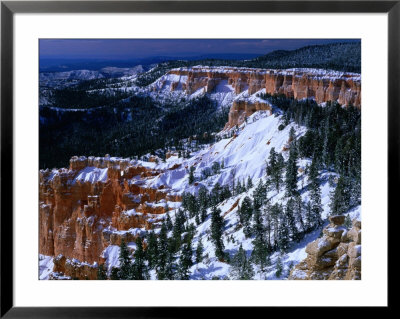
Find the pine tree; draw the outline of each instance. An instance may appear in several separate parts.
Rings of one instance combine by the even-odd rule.
[[[282,175],[284,167],[284,160],[282,154],[280,154],[276,153],[275,148],[273,147],[270,152],[269,161],[269,165],[267,165],[267,174],[271,181],[271,183],[275,188],[278,193],[280,191],[280,187],[283,181],[282,179]]]
[[[265,229],[261,213],[259,209],[254,210],[253,218],[254,220],[253,233],[255,237],[252,242],[253,244],[252,259],[254,263],[260,265],[261,270],[264,271],[266,266],[268,265],[268,254],[269,256],[268,248],[265,237],[266,230]]]
[[[361,205],[361,174],[358,174],[350,180],[350,193],[349,206],[352,207],[359,205]]]
[[[168,212],[166,215],[166,222],[165,220],[167,230],[170,231],[173,229],[173,225],[169,214]]]
[[[277,154],[274,147],[272,147],[270,151],[270,152],[268,160],[268,164],[266,168],[266,171],[267,175],[272,175],[274,169],[276,165],[277,159]]]
[[[184,208],[186,208],[189,212],[189,217],[192,218],[195,216],[199,209],[199,204],[196,198],[193,194],[187,193],[185,197],[185,203]]]
[[[188,280],[189,278],[189,268],[193,265],[192,256],[192,251],[191,242],[189,239],[189,241],[183,244],[182,246],[180,262],[178,268],[178,278],[181,280]]]
[[[132,265],[130,275],[130,279],[137,280],[144,280],[149,279],[149,275],[147,266],[145,262],[146,257],[143,248],[143,244],[142,240],[139,236],[136,240],[136,249],[134,253],[134,261]]]
[[[340,174],[343,174],[344,172],[344,156],[343,151],[344,147],[343,142],[343,137],[342,136],[337,142],[335,150],[335,154],[334,158],[335,166],[336,171]]]
[[[350,206],[353,207],[361,204],[361,124],[358,120],[355,130],[354,145],[353,150],[353,154],[351,162],[351,168],[349,169],[350,187]]]
[[[198,227],[201,223],[200,217],[198,212],[195,216],[195,222]]]
[[[212,166],[211,167],[212,170],[214,175],[219,174],[220,170],[220,166],[219,162],[213,162]]]
[[[272,251],[271,236],[272,226],[272,222],[271,209],[270,204],[266,203],[268,204],[263,208],[263,213],[265,221],[265,235],[267,246],[268,253]]]
[[[280,255],[277,260],[276,269],[276,277],[280,278],[282,274],[283,271],[283,267]]]
[[[283,217],[283,210],[281,205],[279,204],[274,204],[271,208],[270,213],[271,211],[271,221],[272,225],[273,233],[274,250],[276,250],[279,246],[280,239],[279,235],[280,229],[280,221]]]
[[[229,185],[225,185],[222,187],[221,196],[223,200],[230,198],[231,196],[232,198],[232,194],[230,190]]]
[[[238,180],[236,184],[235,194],[241,194],[242,192],[242,188],[243,190],[241,183],[239,179]]]
[[[293,144],[292,145],[291,149],[290,147],[289,158],[286,167],[286,177],[285,181],[286,189],[286,195],[287,197],[294,196],[298,194],[297,187],[297,169],[298,171],[297,162],[297,151]]]
[[[331,162],[330,145],[330,120],[328,116],[325,120],[324,128],[323,129],[323,139],[322,158],[322,163],[326,166],[324,167],[329,167]]]
[[[224,221],[222,217],[221,216],[221,210],[215,206],[212,208],[211,219],[211,239],[215,247],[215,253],[216,257],[220,260],[224,258],[224,246],[222,238],[224,226]]]
[[[295,137],[296,133],[294,127],[292,126],[289,132],[289,142],[291,142],[295,140]]]
[[[119,275],[119,268],[115,267],[114,266],[111,270],[110,279],[113,280],[120,280]]]
[[[166,261],[165,266],[162,273],[163,278],[161,279],[166,280],[172,280],[176,279],[177,266],[175,261],[175,257],[173,251],[176,249],[170,245],[175,245],[173,238],[169,238],[168,241],[168,246],[166,255]]]
[[[286,213],[282,213],[283,209],[280,205],[276,207],[279,211],[281,216],[282,216],[280,220],[279,221],[277,233],[277,245],[281,251],[286,251],[289,247],[289,238],[290,240],[289,227],[288,216]]]
[[[251,200],[247,195],[243,200],[242,204],[238,210],[240,223],[242,224],[244,228],[244,232],[247,238],[251,236],[251,226],[250,222],[252,217],[253,211],[253,204]]]
[[[208,207],[209,201],[208,191],[207,191],[206,187],[202,186],[201,186],[198,193],[198,203],[201,208],[205,208]]]
[[[191,241],[193,239],[196,232],[196,228],[194,224],[192,223],[190,223],[187,228],[186,235],[185,233],[184,241]]]
[[[348,180],[342,175],[341,175],[338,180],[335,190],[332,192],[331,197],[331,206],[330,204],[331,211],[331,215],[338,215],[342,214],[348,210],[349,210],[350,198],[350,190]]]
[[[311,232],[314,228],[315,227],[314,223],[312,207],[311,201],[308,201],[305,206],[306,214],[306,220],[305,224],[306,232]]]
[[[120,264],[120,268],[118,272],[118,276],[120,280],[125,280],[129,279],[130,270],[131,266],[131,262],[130,253],[125,242],[123,238],[121,241],[120,247],[119,260]]]
[[[195,167],[191,166],[189,172],[189,184],[193,184],[195,177],[194,179],[194,175]]]
[[[206,220],[207,216],[207,210],[204,206],[201,211],[201,215],[200,216],[201,222],[204,222]]]
[[[310,197],[311,213],[310,218],[311,218],[308,222],[309,226],[312,228],[321,226],[323,222],[321,216],[322,210],[321,195],[320,184],[320,180],[318,174],[318,163],[315,157],[314,157],[310,166],[309,170],[309,174],[308,178],[310,182],[309,189],[310,187]]]
[[[250,179],[250,175],[248,178],[247,185],[247,190],[251,189],[253,187],[253,183],[251,177]]]
[[[155,236],[154,232],[150,232],[148,239],[146,251],[146,256],[148,261],[148,265],[150,269],[154,269],[156,266],[158,261],[157,256],[158,258],[158,247],[156,235]]]
[[[98,268],[97,275],[97,280],[106,280],[107,278],[106,269],[105,271],[104,264],[100,264]]]
[[[221,186],[219,182],[217,182],[214,186],[212,190],[211,191],[211,204],[214,206],[221,202],[221,196],[222,190]]]
[[[178,211],[175,216],[175,221],[173,227],[173,238],[175,241],[175,252],[178,250],[181,244],[181,236],[184,231],[184,226],[186,218],[185,219],[184,211],[180,209],[178,209]]]
[[[239,220],[241,224],[243,224],[247,223],[251,218],[253,208],[253,204],[251,199],[249,198],[251,197],[246,196],[243,200],[241,205],[239,209],[238,208]]]
[[[287,202],[285,212],[285,219],[289,228],[291,235],[291,239],[294,241],[299,241],[300,239],[299,233],[296,224],[295,215],[294,217],[295,207],[295,201],[291,197]]]
[[[157,274],[157,278],[161,280],[166,279],[168,271],[167,272],[168,267],[169,257],[170,253],[168,245],[168,241],[167,230],[165,224],[163,223],[158,237],[157,244],[158,255],[157,258],[157,264],[156,268]]]
[[[240,280],[249,280],[253,279],[254,275],[254,271],[252,266],[250,262],[247,258],[245,251],[244,252],[243,248],[241,244],[238,251],[235,255],[232,260],[231,276],[235,279]]]
[[[296,223],[300,224],[300,228],[298,234],[298,239],[296,240],[300,240],[304,237],[305,229],[305,225],[303,217],[304,208],[304,204],[300,195],[299,195],[294,198],[295,205],[294,210],[294,215]]]
[[[196,260],[195,258],[196,263],[198,263],[202,262],[203,258],[203,253],[204,249],[201,239],[199,239],[196,250]]]
[[[280,190],[280,186],[283,182],[283,178],[282,177],[285,166],[285,162],[282,154],[280,152],[277,156],[277,162],[274,176],[274,180],[278,193]]]
[[[253,204],[255,209],[257,209],[261,208],[264,203],[264,202],[266,199],[266,194],[267,194],[265,185],[262,182],[262,180],[260,180],[253,194],[254,201]]]

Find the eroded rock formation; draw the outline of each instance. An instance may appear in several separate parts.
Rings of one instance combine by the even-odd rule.
[[[158,215],[165,213],[166,201],[181,201],[181,197],[165,187],[155,189],[147,186],[146,181],[162,173],[160,170],[152,169],[135,164],[126,159],[117,159],[108,156],[100,158],[88,157],[72,157],[69,169],[51,170],[47,169],[39,171],[39,223],[40,227],[39,236],[39,253],[51,256],[63,255],[67,260],[79,260],[73,263],[74,269],[78,267],[78,261],[91,264],[95,262],[100,263],[104,262],[102,255],[103,250],[110,245],[119,245],[123,239],[127,242],[133,242],[141,232],[135,231],[139,228],[149,229],[153,223],[158,221]],[[86,266],[85,271],[78,270],[90,277],[92,276]],[[70,270],[71,277],[81,277]],[[71,267],[64,262],[66,268]]]
[[[307,245],[306,250],[308,255],[307,258],[295,266],[291,271],[288,279],[303,280],[361,280],[361,223],[358,219],[353,220],[352,227],[348,232],[343,225],[346,216],[333,216],[329,218],[331,223],[323,230],[323,236]]]
[[[204,92],[212,92],[219,83],[225,80],[234,90],[236,94],[240,93],[247,90],[249,94],[253,94],[258,91],[265,88],[267,94],[282,94],[296,99],[313,98],[319,103],[330,101],[336,101],[342,105],[347,105],[351,104],[358,107],[361,107],[361,79],[360,74],[314,69],[289,69],[283,70],[261,69],[226,67],[215,67],[197,66],[199,67],[173,69],[168,73],[184,77],[185,81],[182,83],[182,88],[186,93],[191,94],[200,88],[204,88]],[[171,83],[171,90],[176,90],[179,86],[179,81]]]
[[[213,93],[221,82],[230,86],[237,95],[245,91],[251,95],[263,89],[270,94],[282,94],[288,97],[298,99],[313,98],[318,103],[330,101],[336,101],[343,106],[351,104],[357,107],[361,107],[361,78],[359,74],[315,69],[289,69],[283,70],[261,69],[226,67],[216,67],[199,66],[188,68],[182,68],[170,70],[164,80],[161,80],[159,89],[163,89],[165,83],[170,80],[170,91],[181,89],[190,95],[200,89],[204,92]],[[234,101],[229,114],[229,120],[224,129],[242,124],[245,118],[259,110],[271,110],[271,106],[265,101],[260,99],[254,101],[245,98]],[[168,74],[175,76],[168,79]]]
[[[244,122],[246,118],[250,116],[257,111],[263,110],[272,112],[272,107],[269,103],[258,101],[252,102],[245,100],[239,100],[235,101],[230,109],[229,114],[228,121],[223,129],[231,128],[236,125],[239,125]]]
[[[68,259],[64,256],[60,254],[53,259],[54,265],[53,272],[48,279],[53,280],[68,279],[91,280],[96,280],[97,278],[98,264],[96,263],[91,264],[87,263],[82,263],[75,259]]]

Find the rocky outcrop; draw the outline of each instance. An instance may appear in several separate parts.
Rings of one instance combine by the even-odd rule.
[[[96,263],[90,264],[86,263],[82,263],[75,259],[68,259],[64,256],[60,254],[53,259],[54,265],[53,272],[50,276],[50,280],[68,279],[91,280],[96,280],[97,276],[98,264]]]
[[[127,242],[134,242],[139,233],[131,230],[141,228],[150,229],[153,223],[160,220],[166,209],[166,201],[181,201],[181,197],[165,187],[155,189],[148,186],[146,181],[159,175],[162,171],[141,166],[126,159],[118,159],[106,157],[71,157],[69,169],[49,170],[39,170],[39,253],[50,256],[56,256],[61,255],[68,259],[91,264],[95,262],[99,263],[103,262],[101,255],[105,248],[110,245],[120,245],[122,238]]]
[[[361,79],[360,74],[316,69],[291,69],[281,70],[226,67],[217,67],[197,66],[197,67],[173,69],[169,71],[169,74],[177,75],[187,80],[182,84],[182,88],[186,93],[191,94],[200,88],[204,88],[204,92],[212,92],[219,83],[224,80],[233,88],[235,93],[238,94],[246,90],[251,94],[265,88],[267,94],[282,94],[296,99],[313,98],[319,103],[330,101],[336,101],[342,105],[347,105],[351,104],[357,107],[361,107]],[[176,90],[179,86],[179,82],[174,82],[171,86],[171,90]]]
[[[353,219],[352,228],[348,231],[343,225],[346,216],[331,216],[330,223],[327,227],[323,229],[323,236],[320,238],[308,244],[306,248],[307,258],[295,266],[291,271],[288,279],[301,280],[361,280],[361,221]]]
[[[263,110],[272,112],[272,107],[269,103],[265,102],[257,101],[253,102],[245,100],[238,100],[234,101],[232,107],[230,108],[228,120],[224,128],[225,129],[234,127],[235,125],[239,125],[243,123],[246,119],[246,118],[250,116],[257,111]]]

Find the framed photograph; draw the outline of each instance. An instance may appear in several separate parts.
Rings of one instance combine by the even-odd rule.
[[[1,317],[170,317],[191,316],[195,307],[212,307],[223,316],[225,307],[339,307],[389,307],[388,252],[389,212],[395,208],[394,191],[399,185],[399,129],[399,29],[400,5],[398,1],[47,1],[1,1]]]

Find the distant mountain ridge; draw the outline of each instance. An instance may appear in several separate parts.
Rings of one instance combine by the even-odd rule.
[[[163,63],[178,63],[178,66],[189,66],[199,64],[215,63],[214,65],[224,65],[270,68],[310,67],[321,68],[330,68],[335,70],[360,73],[361,69],[361,42],[357,41],[353,42],[342,42],[318,45],[312,45],[293,50],[276,50],[264,55],[256,56],[256,54],[205,54],[197,56],[185,57],[177,57],[159,56],[142,59],[136,59],[115,61],[97,60],[90,61],[82,60],[54,59],[43,57],[40,60],[40,68],[39,72],[57,72],[79,70],[84,69],[92,71],[111,66],[121,68],[129,68],[139,64],[146,66]]]
[[[361,42],[349,42],[347,43],[335,43],[323,45],[312,45],[291,51],[281,50],[275,51],[260,57],[254,59],[249,63],[259,64],[259,67],[268,68],[286,68],[299,67],[322,68],[343,71],[361,73]]]

